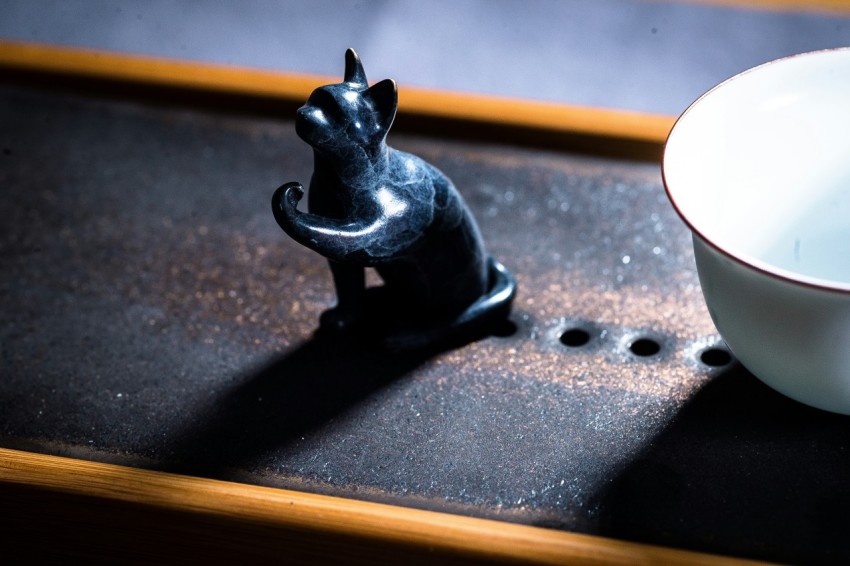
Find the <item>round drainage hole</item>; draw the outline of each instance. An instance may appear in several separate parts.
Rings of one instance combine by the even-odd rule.
[[[505,338],[512,336],[517,333],[518,329],[517,325],[512,321],[508,319],[505,319],[493,325],[491,332],[491,335],[496,337]]]
[[[704,364],[711,367],[720,367],[725,366],[732,362],[732,356],[730,352],[722,348],[709,348],[701,352],[700,357],[700,361]]]
[[[565,345],[571,347],[580,347],[585,345],[590,341],[591,337],[589,332],[580,328],[573,328],[567,330],[560,335],[560,342]]]
[[[640,338],[632,342],[629,347],[630,351],[634,354],[641,357],[648,357],[659,353],[661,346],[657,341],[649,338]]]

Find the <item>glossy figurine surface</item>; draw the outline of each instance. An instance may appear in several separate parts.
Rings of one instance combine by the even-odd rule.
[[[418,157],[389,147],[385,140],[396,113],[398,96],[395,82],[388,78],[369,87],[358,55],[350,49],[346,52],[344,82],[317,88],[297,113],[296,133],[314,149],[314,167],[305,214],[296,208],[304,193],[301,183],[288,183],[275,190],[271,203],[276,221],[290,237],[329,259],[337,296],[337,306],[321,314],[321,330],[341,334],[367,329],[382,339],[403,346],[423,346],[445,340],[472,339],[491,331],[507,318],[517,288],[513,277],[500,263],[487,254],[477,224],[452,182],[441,172]],[[380,288],[366,289],[365,267],[374,267],[385,283]]]

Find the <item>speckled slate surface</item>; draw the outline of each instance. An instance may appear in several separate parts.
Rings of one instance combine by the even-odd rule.
[[[311,155],[294,134],[292,123],[82,99],[4,88],[0,92],[0,445],[585,532],[713,552],[774,560],[816,562],[850,558],[845,529],[850,525],[848,419],[803,407],[774,393],[733,362],[716,368],[701,361],[701,354],[719,342],[701,299],[687,231],[665,199],[657,165],[536,151],[531,149],[392,135],[391,144],[429,159],[452,178],[476,213],[490,250],[514,271],[521,287],[513,317],[516,332],[427,356],[391,354],[314,338],[318,314],[334,300],[324,261],[286,238],[270,216],[270,193],[284,181],[309,179]],[[638,356],[628,348],[637,338],[649,338],[661,347],[655,355]],[[558,338],[574,327],[589,333],[589,343],[567,347]]]

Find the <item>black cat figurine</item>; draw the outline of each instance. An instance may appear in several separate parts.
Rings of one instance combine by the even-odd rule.
[[[310,184],[307,214],[296,209],[304,193],[301,183],[287,183],[276,190],[272,199],[273,216],[284,231],[295,240],[329,259],[337,294],[338,306],[322,313],[321,331],[353,334],[379,334],[381,339],[403,346],[422,346],[445,340],[470,340],[493,331],[509,314],[517,283],[505,267],[486,253],[477,224],[450,179],[419,157],[388,147],[385,139],[397,113],[397,84],[389,78],[369,87],[359,56],[351,49],[346,51],[344,82],[317,88],[297,113],[296,133],[314,149],[314,170]],[[373,266],[384,282],[384,286],[366,290],[364,268]]]

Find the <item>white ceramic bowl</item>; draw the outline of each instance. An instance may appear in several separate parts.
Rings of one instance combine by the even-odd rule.
[[[692,230],[697,267],[705,300],[718,331],[744,366],[768,385],[796,400],[826,410],[850,415],[850,48],[797,55],[756,67],[720,84],[695,102],[677,121],[667,141],[663,163],[664,184],[672,204]]]

